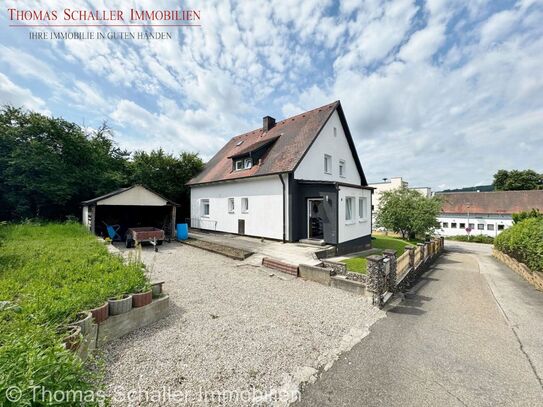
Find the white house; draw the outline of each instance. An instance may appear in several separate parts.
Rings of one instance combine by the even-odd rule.
[[[372,188],[368,187],[340,102],[336,102],[278,122],[266,115],[263,120],[263,127],[232,138],[207,164],[203,172],[187,183],[191,188],[191,227],[280,240],[291,242],[309,239],[336,245],[339,254],[371,247],[371,206]]]
[[[375,225],[376,214],[377,216],[381,196],[383,192],[393,190],[401,187],[405,188],[409,188],[409,183],[401,178],[403,177],[391,177],[390,179],[386,178],[383,179],[383,182],[378,182],[369,184],[370,187],[374,188],[373,199],[373,206],[372,210],[373,218],[373,222]],[[426,197],[432,197],[431,187],[410,187],[414,190]]]
[[[471,235],[484,235],[492,237],[496,237],[499,233],[513,224],[512,214],[533,209],[543,210],[543,190],[534,190],[532,191],[507,191],[439,193],[443,200],[442,211],[438,219],[440,226],[436,233],[446,236],[468,235],[468,230]]]

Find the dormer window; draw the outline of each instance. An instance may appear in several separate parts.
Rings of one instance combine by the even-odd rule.
[[[245,158],[244,163],[244,167],[245,169],[249,169],[251,168],[253,163],[252,158]]]
[[[241,170],[245,167],[244,166],[243,160],[239,160],[235,161],[235,169],[236,171]]]

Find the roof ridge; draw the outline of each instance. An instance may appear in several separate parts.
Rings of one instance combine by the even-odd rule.
[[[306,114],[334,105],[339,105],[340,101],[341,100],[336,100],[336,101],[305,111],[296,115],[290,116],[277,121],[276,120],[276,125]],[[263,129],[262,128],[258,128],[239,134],[231,138],[230,141],[236,138],[248,135],[248,134],[253,133],[257,131],[261,131]]]

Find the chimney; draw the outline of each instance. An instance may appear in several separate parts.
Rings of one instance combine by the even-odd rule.
[[[269,116],[265,116],[263,119],[263,131],[266,132],[272,129],[275,125],[275,120],[273,117]]]

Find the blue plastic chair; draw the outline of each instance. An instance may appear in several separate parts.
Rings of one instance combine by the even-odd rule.
[[[120,241],[122,240],[121,237],[118,232],[120,228],[120,225],[106,225],[107,230],[109,238],[113,241],[118,240],[116,241]]]

